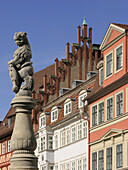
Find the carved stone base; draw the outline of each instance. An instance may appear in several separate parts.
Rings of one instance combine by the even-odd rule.
[[[34,99],[30,96],[16,96],[12,101],[12,105],[16,110],[16,114],[15,123],[12,136],[11,139],[11,148],[14,152],[13,151],[13,155],[10,160],[10,169],[13,170],[37,170],[37,159],[35,155],[34,156],[34,151],[36,148],[36,140],[35,135],[33,131],[33,128],[31,118],[32,109],[35,107],[35,103]]]
[[[10,160],[11,165],[10,170],[38,170],[37,165],[37,157],[35,157],[34,153],[30,153],[26,151],[20,150],[22,151],[18,150],[20,151],[15,151],[13,155]]]

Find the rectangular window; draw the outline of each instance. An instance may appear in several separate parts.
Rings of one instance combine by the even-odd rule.
[[[41,167],[41,170],[46,170],[46,166],[42,166],[44,167]]]
[[[103,69],[102,67],[99,71],[99,85],[102,86],[103,82]]]
[[[40,147],[41,151],[45,150],[45,137],[43,137],[41,138]]]
[[[116,71],[122,68],[123,66],[123,50],[122,52],[123,49],[121,45],[120,47],[116,49]]]
[[[77,160],[77,170],[81,170],[81,160]]]
[[[61,146],[64,146],[65,144],[65,131],[61,132]]]
[[[92,126],[98,125],[97,124],[97,106],[98,105],[92,107]]]
[[[123,167],[123,148],[122,144],[120,144],[116,146],[116,168],[120,168]]]
[[[104,122],[104,102],[103,102],[99,104],[99,124],[103,122]]]
[[[122,92],[120,93],[116,96],[116,108],[117,116],[121,115],[122,113],[123,115],[123,93]]]
[[[51,122],[55,121],[56,119],[57,121],[58,115],[58,110],[57,109],[51,112]]]
[[[83,138],[87,137],[87,122],[83,122],[83,131],[82,129]]]
[[[58,147],[58,135],[56,135],[58,134],[54,135],[54,148],[57,149]]]
[[[70,130],[68,128],[66,131],[66,144],[69,144],[70,142]]]
[[[58,165],[55,165],[55,170],[58,170]]]
[[[5,154],[5,143],[2,143],[2,154]]]
[[[83,100],[86,98],[87,94],[88,93],[85,93],[79,96],[79,108],[83,107]],[[87,102],[88,101],[85,101],[85,106]]]
[[[72,142],[75,142],[76,138],[75,140],[75,127],[76,126],[72,127],[72,137],[71,135]]]
[[[106,56],[106,77],[110,76],[111,74],[112,76],[112,53],[110,53],[110,54]]]
[[[69,163],[68,161],[66,164],[66,166],[65,170],[70,170]]]
[[[40,118],[40,128],[45,126],[46,125],[45,120],[45,116],[44,116]]]
[[[49,134],[48,139],[48,149],[53,149],[53,136],[50,136]]]
[[[61,164],[61,170],[65,170],[65,164]]]
[[[106,155],[107,159],[106,157],[106,170],[112,170],[112,147],[108,148],[107,147]]]
[[[64,115],[66,115],[70,113],[71,113],[71,101],[67,103],[64,105]]]
[[[11,140],[8,140],[8,152],[12,151],[11,150]]]
[[[98,152],[98,170],[104,170],[104,151],[102,150]]]
[[[113,98],[111,98],[107,100],[107,120],[112,119],[113,115]]]
[[[72,161],[71,164],[71,170],[75,170],[75,161]]]
[[[95,153],[92,153],[92,170],[97,170],[97,152],[93,152]]]
[[[82,160],[82,170],[87,170],[87,160],[88,159],[84,158]]]
[[[78,124],[77,127],[77,138],[78,140],[81,139],[82,135],[81,130],[81,124]]]

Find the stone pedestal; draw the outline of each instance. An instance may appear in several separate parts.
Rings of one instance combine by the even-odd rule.
[[[10,160],[11,166],[10,165],[10,170],[37,170],[37,158],[34,154],[34,150],[36,149],[36,141],[32,126],[31,117],[32,110],[35,106],[35,104],[34,99],[30,96],[16,96],[12,101],[12,105],[16,110],[16,116],[15,123],[12,136],[11,139],[11,148],[14,152],[13,151],[13,155]]]

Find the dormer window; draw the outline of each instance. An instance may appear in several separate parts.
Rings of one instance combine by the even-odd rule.
[[[46,125],[46,121],[45,116],[46,115],[40,117],[40,128],[44,127]]]
[[[113,71],[113,54],[111,51],[110,53],[106,55],[106,78],[107,78],[112,75]]]
[[[69,99],[67,99],[64,104],[64,115],[66,115],[70,113],[71,113],[71,100]]]
[[[122,69],[123,65],[123,45],[122,44],[115,49],[116,58],[115,56],[116,62],[115,61],[116,64],[116,71],[120,71],[118,70]]]
[[[79,108],[83,107],[83,100],[87,97],[87,93],[86,90],[82,90],[79,95]],[[85,101],[84,105],[86,105],[87,101]]]
[[[57,120],[58,118],[58,108],[57,107],[53,107],[51,111],[51,122],[53,122]]]
[[[102,86],[103,82],[103,60],[100,60],[97,65],[97,69],[99,70],[99,86]]]

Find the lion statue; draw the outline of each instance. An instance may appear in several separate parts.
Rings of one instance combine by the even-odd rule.
[[[32,76],[34,72],[32,64],[34,64],[30,61],[32,57],[32,55],[31,48],[26,35],[28,34],[25,32],[19,32],[14,34],[14,39],[18,47],[18,48],[14,53],[13,57],[14,59],[8,62],[9,68],[9,74],[13,85],[12,90],[13,92],[18,93],[20,89],[21,90],[28,90],[32,91],[33,89],[34,84],[34,80],[33,80]],[[24,81],[24,83],[21,87],[21,85]]]

